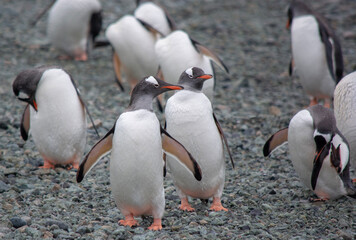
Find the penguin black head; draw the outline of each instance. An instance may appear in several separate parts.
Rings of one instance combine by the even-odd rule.
[[[178,85],[174,85],[166,82],[156,77],[150,76],[143,79],[136,85],[132,91],[130,102],[128,109],[130,111],[141,109],[146,109],[152,111],[152,100],[157,96],[167,91],[174,90],[180,90],[184,88]]]
[[[13,83],[13,91],[15,95],[16,96],[17,96],[19,100],[26,102],[31,105],[37,112],[37,104],[35,98],[36,91],[38,83],[40,80],[42,76],[44,71],[45,71],[50,68],[49,67],[45,67],[41,66],[41,67],[25,70],[19,73]]]
[[[312,10],[305,4],[302,2],[298,0],[293,0],[290,5],[288,9],[288,20],[286,26],[287,29],[290,29],[289,28],[292,23],[294,17],[295,17],[312,14]]]
[[[195,67],[191,67],[184,71],[181,75],[178,83],[183,85],[187,87],[189,89],[195,91],[201,91],[203,86],[204,81],[205,81],[212,78],[213,76],[209,74],[205,74],[203,70],[201,68]]]

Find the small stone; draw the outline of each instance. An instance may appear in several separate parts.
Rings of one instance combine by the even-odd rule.
[[[69,228],[67,224],[63,222],[55,220],[49,219],[51,220],[47,220],[45,223],[46,227],[47,226],[57,225],[60,229],[64,229],[62,230],[68,231]]]
[[[47,231],[46,230],[43,234],[43,238],[46,239],[52,239],[53,238],[53,234],[51,232]]]
[[[7,184],[0,180],[0,193],[2,193],[8,191],[10,188]]]
[[[269,107],[269,111],[272,115],[279,116],[281,115],[281,111],[278,107],[274,106],[270,106],[272,107]]]
[[[204,220],[200,220],[199,223],[202,225],[208,224],[208,222],[207,221],[203,219]]]
[[[33,238],[35,239],[39,239],[41,237],[42,233],[38,230],[34,228],[30,227],[29,227],[27,228],[26,228],[25,232]]]
[[[273,189],[268,193],[271,195],[275,195],[276,193],[277,192]]]
[[[89,233],[93,232],[91,231],[93,230],[86,226],[81,226],[77,228],[76,232],[82,235]]]
[[[264,210],[267,211],[273,211],[273,208],[269,205],[265,203],[264,203],[261,205]]]
[[[174,231],[179,231],[181,228],[181,226],[177,225],[175,225],[171,227],[171,230]]]
[[[61,186],[59,184],[55,184],[52,189],[52,191],[56,191],[60,190]]]
[[[27,224],[26,221],[21,218],[17,217],[14,217],[10,219],[11,222],[13,227],[18,228],[19,228],[26,225]]]
[[[199,226],[199,224],[195,222],[191,222],[190,221],[189,226],[193,226],[194,227]]]

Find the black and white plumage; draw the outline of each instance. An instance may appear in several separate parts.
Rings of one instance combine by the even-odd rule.
[[[320,105],[314,105],[298,112],[291,120],[288,128],[283,129],[274,134],[266,143],[263,150],[264,156],[268,156],[272,151],[282,144],[288,141],[290,157],[294,167],[304,185],[309,188],[321,199],[325,200],[338,198],[346,195],[351,197],[356,198],[356,188],[352,185],[349,173],[350,162],[349,161],[349,147],[347,141],[337,128],[334,114],[331,110]]]
[[[292,56],[291,68],[294,68],[300,78],[301,83],[305,91],[311,98],[311,105],[317,104],[319,99],[324,99],[324,106],[330,107],[331,101],[336,84],[341,80],[343,73],[343,60],[342,56],[341,45],[336,35],[323,17],[298,0],[293,0],[288,10],[288,17],[287,28],[290,27],[291,34]]]

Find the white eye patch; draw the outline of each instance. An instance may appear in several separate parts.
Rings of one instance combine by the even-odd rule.
[[[158,85],[158,83],[156,79],[152,76],[149,77],[144,80],[148,82],[149,82],[155,85]]]
[[[193,72],[192,67],[190,68],[189,68],[184,72],[189,76],[193,76]]]
[[[20,91],[18,97],[20,98],[24,98],[22,99],[30,98],[28,97],[30,96],[25,93]]]

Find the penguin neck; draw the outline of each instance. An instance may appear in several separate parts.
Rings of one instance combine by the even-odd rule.
[[[198,92],[198,93],[202,91],[203,83],[199,84],[193,84],[195,85],[189,84],[181,84],[184,88],[184,90],[190,90],[188,91]]]
[[[138,97],[135,97],[131,98],[130,103],[126,111],[133,111],[143,109],[145,109],[149,111],[153,111],[153,109],[152,102],[154,97],[153,97],[149,95],[142,95]]]

